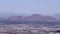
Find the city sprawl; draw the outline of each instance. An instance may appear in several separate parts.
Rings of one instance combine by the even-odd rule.
[[[58,33],[59,34],[60,32],[59,33],[60,27],[60,25],[50,26],[37,25],[24,24],[11,24],[9,25],[0,25],[0,34],[54,34]]]

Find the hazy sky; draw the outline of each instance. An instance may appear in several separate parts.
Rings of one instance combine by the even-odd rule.
[[[3,17],[14,15],[27,15],[28,13],[28,15],[36,13],[44,15],[52,15],[58,13],[60,13],[60,0],[0,0],[0,16]]]

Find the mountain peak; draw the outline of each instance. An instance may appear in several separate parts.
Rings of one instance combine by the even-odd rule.
[[[40,14],[33,14],[33,16],[37,16],[36,15],[40,16]]]
[[[42,15],[38,14],[34,14],[30,16],[33,17],[38,17],[36,18],[40,17],[44,17]]]

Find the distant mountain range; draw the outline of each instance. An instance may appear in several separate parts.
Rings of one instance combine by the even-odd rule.
[[[57,21],[57,19],[49,16],[43,16],[39,14],[32,14],[34,15],[24,17],[20,16],[14,16],[7,18],[10,20],[17,20],[15,21],[19,20],[23,20],[32,21],[49,21],[49,22],[53,21]]]
[[[42,24],[45,25],[43,24],[50,25],[54,25],[59,24],[60,26],[60,20],[51,16],[45,16],[38,14],[34,14],[29,16],[24,17],[20,16],[12,16],[8,18],[0,18],[0,24]]]

